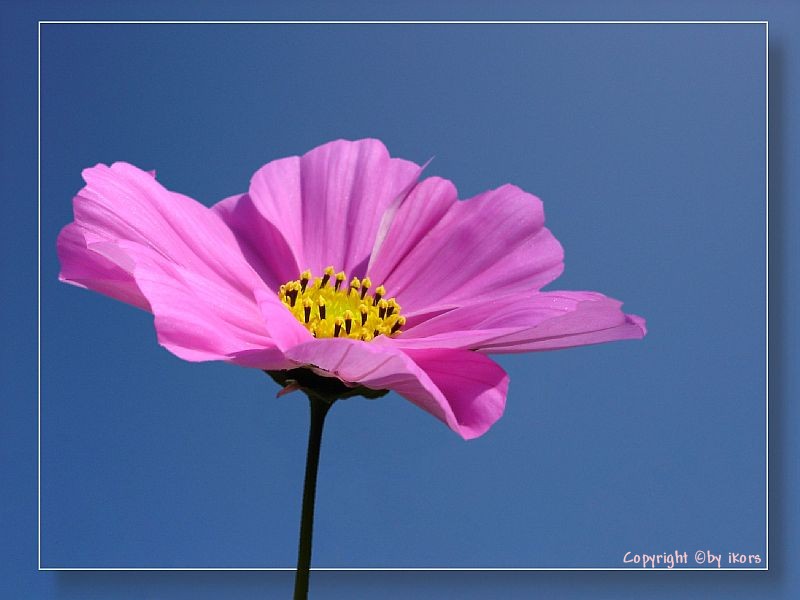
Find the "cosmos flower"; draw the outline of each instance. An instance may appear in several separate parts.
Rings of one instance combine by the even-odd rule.
[[[435,176],[420,180],[422,166],[391,156],[379,140],[329,142],[304,155],[270,161],[253,175],[248,192],[225,199],[210,208],[163,187],[152,173],[122,162],[85,169],[85,186],[74,199],[74,221],[63,229],[57,242],[61,280],[111,296],[153,313],[159,343],[178,356],[189,361],[221,360],[274,373],[305,373],[357,392],[393,390],[436,417],[464,438],[480,437],[503,413],[509,382],[506,372],[487,355],[557,349],[644,336],[644,319],[621,312],[621,303],[594,291],[540,291],[563,271],[563,248],[545,226],[541,200],[510,184],[461,201],[452,182]],[[287,386],[303,384],[286,377]]]

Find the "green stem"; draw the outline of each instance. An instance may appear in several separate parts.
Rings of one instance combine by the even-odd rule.
[[[301,521],[294,595],[294,600],[304,600],[308,597],[309,578],[312,548],[312,538],[316,484],[322,435],[325,417],[334,400],[325,399],[315,394],[309,394],[310,408],[310,423],[301,516]]]

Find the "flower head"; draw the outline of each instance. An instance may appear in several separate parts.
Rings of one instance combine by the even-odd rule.
[[[61,231],[57,245],[63,281],[98,291],[153,313],[159,342],[176,355],[190,361],[220,360],[274,372],[303,369],[317,377],[336,378],[344,387],[395,391],[438,418],[466,439],[481,435],[503,414],[509,377],[487,354],[548,350],[644,336],[644,319],[621,312],[621,303],[595,292],[540,291],[563,271],[563,248],[545,226],[541,200],[510,184],[461,202],[452,182],[436,177],[420,180],[421,166],[391,156],[379,140],[331,141],[303,155],[271,161],[254,174],[248,192],[228,198],[210,208],[161,186],[154,175],[126,163],[93,166],[83,172],[86,185],[74,199],[74,220]]]

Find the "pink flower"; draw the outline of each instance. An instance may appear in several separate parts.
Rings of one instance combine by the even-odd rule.
[[[254,173],[247,193],[227,198],[211,208],[164,188],[152,174],[123,162],[84,170],[86,185],[74,199],[74,220],[61,231],[57,245],[63,281],[97,291],[154,313],[159,343],[178,356],[189,361],[219,360],[275,372],[303,367],[320,375],[374,390],[394,390],[468,439],[482,435],[503,413],[510,378],[487,354],[537,351],[644,337],[644,319],[621,312],[621,303],[595,292],[539,291],[563,272],[563,248],[545,226],[541,200],[510,184],[460,202],[452,182],[434,176],[420,181],[421,166],[391,156],[379,140],[329,142],[303,155],[272,161]]]

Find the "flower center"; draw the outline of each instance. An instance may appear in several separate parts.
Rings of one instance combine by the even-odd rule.
[[[371,293],[372,281],[367,277],[360,281],[356,276],[347,285],[345,272],[335,273],[334,267],[328,266],[321,277],[314,277],[310,270],[303,271],[297,280],[290,281],[280,287],[279,298],[297,319],[317,338],[344,337],[368,342],[379,335],[391,336],[399,332],[406,322],[406,318],[400,315],[400,307],[394,298],[386,298],[386,290],[382,284]]]

